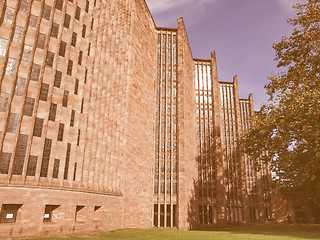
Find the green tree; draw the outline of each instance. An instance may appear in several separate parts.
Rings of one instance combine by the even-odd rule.
[[[270,97],[268,103],[252,119],[252,127],[243,137],[243,143],[246,153],[256,160],[262,159],[271,163],[272,169],[278,177],[275,183],[285,197],[292,198],[304,204],[313,204],[320,207],[320,0],[310,0],[306,3],[294,5],[296,16],[288,21],[293,27],[293,31],[290,37],[283,37],[281,41],[273,46],[276,52],[277,67],[285,67],[284,71],[278,74],[274,74],[268,77],[270,81],[265,86],[267,93]],[[267,151],[267,155],[261,154]]]

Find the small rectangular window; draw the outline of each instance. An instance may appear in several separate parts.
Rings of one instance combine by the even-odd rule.
[[[24,45],[24,48],[22,57],[22,61],[29,62],[31,60],[32,52],[32,46],[26,45]]]
[[[21,0],[20,5],[20,11],[27,12],[28,11],[29,1],[30,0]]]
[[[62,41],[61,42],[60,44],[59,55],[64,57],[65,56],[66,48],[66,42]]]
[[[1,216],[0,221],[2,223],[12,223],[16,222],[16,220],[19,208],[23,205],[21,204],[2,204],[1,212]]]
[[[63,0],[56,0],[55,8],[61,11],[63,6]]]
[[[47,205],[45,206],[44,217],[43,222],[52,222],[53,215],[55,211],[60,205]]]
[[[75,112],[75,110],[72,110],[71,112],[70,125],[72,128],[74,126]]]
[[[69,29],[70,25],[71,16],[70,15],[66,13],[65,16],[64,23],[64,27],[68,29]]]
[[[40,72],[41,68],[41,65],[35,64],[33,64],[32,69],[31,76],[30,80],[34,81],[38,81],[39,79]]]
[[[75,19],[79,20],[80,18],[81,9],[78,5],[76,8]]]
[[[42,133],[42,131],[44,119],[36,117],[35,120],[33,134],[33,136],[41,137]]]
[[[32,14],[31,15],[29,21],[29,28],[35,30],[37,25],[38,17]]]
[[[24,28],[20,26],[16,25],[15,27],[14,38],[13,36],[13,41],[20,43],[21,43],[23,35]]]
[[[5,56],[7,48],[8,42],[8,40],[3,38],[0,38],[0,56]]]
[[[73,61],[71,60],[68,61],[67,75],[70,75],[71,77],[72,73],[73,65]]]
[[[87,25],[83,24],[82,35],[83,38],[85,38],[86,32],[86,26]]]
[[[14,155],[13,169],[12,174],[15,175],[21,175],[22,173],[24,163],[26,152],[28,139],[28,135],[22,134],[20,134],[17,142],[15,156]]]
[[[74,94],[77,95],[78,94],[79,80],[80,79],[76,79],[75,82]]]
[[[58,137],[57,140],[59,141],[63,141],[64,128],[64,124],[63,123],[59,123]]]
[[[85,213],[85,206],[76,205],[78,206],[76,206],[75,221],[80,222],[85,221],[86,218]]]
[[[46,40],[46,35],[42,33],[39,33],[37,41],[37,48],[44,49],[45,44]]]
[[[34,156],[30,155],[29,157],[29,161],[28,162],[26,175],[29,176],[35,176],[37,163],[38,156]]]
[[[77,37],[77,33],[73,32],[72,34],[71,45],[75,47],[76,45]]]
[[[46,4],[45,4],[44,8],[43,17],[44,19],[49,20],[50,20],[51,10],[51,6],[50,6]]]
[[[56,114],[57,108],[57,104],[51,103],[49,115],[49,120],[54,121],[55,121]]]
[[[60,88],[61,82],[62,72],[61,72],[57,70],[56,71],[54,81],[54,86],[58,88]]]
[[[69,163],[70,159],[71,149],[71,145],[72,144],[68,143],[67,148],[66,159],[65,164],[64,175],[64,179],[66,180],[68,176]]]
[[[59,37],[58,36],[59,28],[59,24],[58,24],[54,22],[53,21],[50,35],[51,36],[55,38]]]
[[[32,116],[34,105],[35,100],[36,99],[27,97],[26,100],[24,110],[24,115],[28,116]]]
[[[79,54],[78,61],[78,65],[81,65],[82,63],[82,53],[83,53],[80,49]]]
[[[18,59],[10,58],[9,57],[7,64],[6,71],[6,75],[14,75],[16,70],[17,60]]]
[[[45,140],[43,152],[41,167],[40,173],[40,177],[47,177],[49,163],[50,155],[51,151],[52,139],[50,139],[46,138]]]
[[[62,104],[63,107],[67,107],[68,101],[68,99],[69,91],[65,90],[64,92]]]
[[[11,155],[13,154],[9,153],[2,152],[1,154],[0,163],[0,173],[3,174],[8,174],[9,167],[10,163]]]
[[[10,114],[7,128],[7,132],[14,133],[16,133],[17,128],[19,119],[19,114],[11,113]]]
[[[51,68],[53,65],[54,57],[54,53],[53,53],[49,51],[47,52],[46,61],[46,65],[50,66]]]
[[[3,92],[1,93],[0,94],[0,112],[6,112],[8,104],[9,94],[4,92]]]
[[[41,85],[39,100],[46,101],[47,101],[48,94],[49,88],[49,84],[43,83]]]
[[[59,170],[60,161],[59,159],[55,159],[54,161],[53,172],[52,178],[58,178]]]

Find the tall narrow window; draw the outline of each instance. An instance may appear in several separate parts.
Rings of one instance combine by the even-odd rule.
[[[89,8],[89,0],[86,0],[86,6],[85,10],[88,14]]]
[[[0,56],[5,56],[8,43],[8,40],[3,38],[0,38]]]
[[[78,135],[77,142],[77,146],[79,146],[80,142],[80,135],[81,131],[82,130],[78,129]]]
[[[76,179],[76,175],[77,167],[77,163],[74,164],[74,168],[73,181],[77,180]]]
[[[32,46],[26,45],[24,45],[24,48],[22,57],[22,61],[29,62],[30,62],[32,54]]]
[[[26,175],[29,176],[35,176],[37,163],[38,156],[34,156],[30,155],[29,157],[29,161],[28,162]]]
[[[80,49],[78,59],[78,65],[81,65],[82,63],[82,55],[83,53]]]
[[[13,36],[13,41],[20,43],[21,43],[23,35],[23,32],[24,28],[20,26],[16,25],[15,27],[14,38]]]
[[[34,105],[35,100],[36,99],[27,97],[26,100],[24,110],[24,115],[28,116],[32,116]]]
[[[7,128],[7,132],[16,133],[17,128],[19,119],[19,114],[11,113],[10,114]]]
[[[13,164],[13,174],[16,175],[21,175],[24,163],[25,156],[26,152],[28,139],[28,135],[20,134],[18,138],[17,144],[16,151]]]
[[[55,121],[57,106],[57,104],[51,103],[49,115],[49,120],[54,121]]]
[[[61,40],[59,51],[59,55],[64,57],[65,56],[66,48],[66,42],[62,41]]]
[[[86,85],[87,80],[88,70],[86,68],[85,73],[85,77],[84,82]]]
[[[59,170],[60,161],[59,159],[55,159],[54,161],[53,172],[52,178],[58,178]]]
[[[46,4],[45,3],[43,14],[43,18],[47,20],[50,20],[51,8],[51,6],[50,6]]]
[[[13,154],[9,153],[2,152],[1,154],[0,163],[0,173],[3,174],[8,174],[9,167],[10,163],[11,155]]]
[[[42,133],[42,131],[44,119],[36,117],[35,120],[34,128],[33,132],[33,136],[41,137]]]
[[[75,19],[79,20],[80,18],[81,9],[78,5],[76,8]]]
[[[72,73],[73,65],[73,61],[71,60],[68,61],[67,75],[70,75],[71,77]]]
[[[47,101],[48,94],[49,88],[49,84],[43,83],[41,85],[39,100],[46,101]]]
[[[50,155],[51,151],[52,139],[50,139],[46,138],[45,140],[43,152],[41,167],[40,173],[40,177],[47,177],[49,163]]]
[[[29,29],[35,30],[37,25],[38,17],[32,14],[31,15],[29,21]]]
[[[80,79],[76,79],[75,82],[74,94],[77,95],[78,94],[79,80]]]
[[[54,53],[53,53],[49,51],[47,52],[46,61],[46,65],[47,65],[51,67],[53,66],[54,58]]]
[[[94,18],[92,18],[91,25],[91,30],[93,30],[94,22]]]
[[[4,17],[4,21],[8,23],[12,23],[14,18],[15,10],[15,9],[10,7],[6,7],[6,9]]]
[[[66,158],[64,172],[64,179],[67,179],[68,175],[69,164],[71,151],[71,145],[72,144],[68,143],[67,148]]]
[[[3,92],[1,93],[0,94],[0,112],[5,112],[7,110],[9,95],[8,93]]]
[[[29,0],[21,0],[20,5],[20,11],[27,12],[29,4]]]
[[[30,80],[34,81],[38,81],[39,79],[40,72],[41,68],[41,66],[37,64],[33,64],[32,69]]]
[[[61,11],[63,6],[63,0],[56,0],[55,8]]]
[[[59,124],[58,137],[58,141],[63,141],[64,128],[64,124],[62,123]]]
[[[58,37],[59,28],[59,24],[58,24],[54,22],[53,21],[52,26],[50,36],[56,38]]]
[[[85,38],[86,32],[86,26],[87,25],[83,24],[82,35],[83,38]]]
[[[16,68],[17,63],[17,59],[11,58],[9,58],[8,61],[6,69],[6,75],[14,75]]]
[[[81,109],[81,113],[83,113],[84,102],[84,98],[82,98]]]
[[[91,47],[91,43],[89,43],[88,50],[88,56],[90,56]]]
[[[75,110],[72,110],[71,112],[70,125],[72,128],[74,126],[75,112]]]
[[[69,29],[70,25],[71,16],[70,15],[66,13],[65,16],[64,23],[64,27]]]
[[[61,82],[62,72],[57,70],[55,74],[54,82],[54,86],[58,88],[60,88]]]
[[[24,92],[26,83],[26,79],[24,78],[18,78],[17,81],[15,89],[15,95],[20,96],[22,96]]]
[[[77,37],[77,33],[73,32],[72,34],[71,45],[75,47],[76,45]]]
[[[62,104],[63,107],[67,107],[68,101],[68,99],[69,91],[65,90],[64,92]]]

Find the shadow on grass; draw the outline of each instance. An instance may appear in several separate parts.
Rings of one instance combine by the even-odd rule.
[[[301,238],[306,239],[320,239],[320,224],[282,224],[272,223],[260,224],[254,223],[256,224],[243,224],[228,226],[223,228],[201,229],[204,231],[214,231],[218,232],[222,231],[231,233],[236,234],[257,234],[273,236],[284,236]]]

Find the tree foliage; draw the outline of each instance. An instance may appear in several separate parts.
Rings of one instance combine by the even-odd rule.
[[[293,31],[290,37],[283,37],[279,43],[272,45],[276,52],[277,67],[285,67],[284,72],[269,76],[269,82],[265,87],[270,98],[267,104],[253,117],[251,130],[243,136],[243,143],[246,152],[254,159],[262,159],[271,163],[272,169],[278,177],[276,183],[284,196],[297,200],[303,203],[312,203],[320,207],[320,0],[309,0],[306,4],[295,4],[296,16],[288,21],[293,27]],[[265,151],[268,155],[262,155]]]

